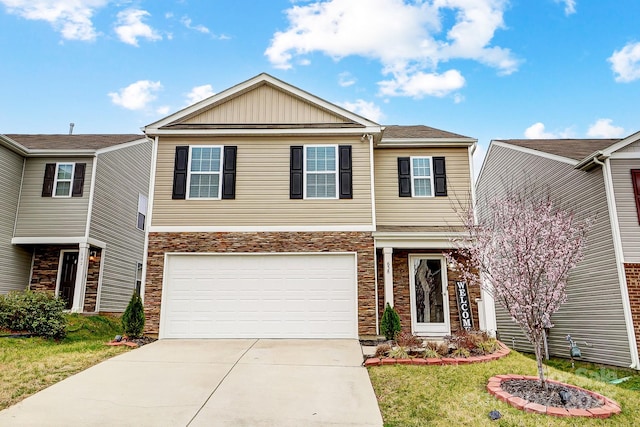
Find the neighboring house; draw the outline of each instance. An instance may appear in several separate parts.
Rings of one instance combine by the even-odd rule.
[[[0,293],[29,288],[38,291],[51,291],[65,299],[71,312],[123,311],[135,289],[141,286],[152,142],[142,135],[22,135],[0,135],[0,180],[2,187],[0,218]]]
[[[456,274],[449,270],[441,253],[452,248],[450,238],[460,233],[462,222],[458,210],[469,206],[472,200],[471,159],[477,140],[424,126],[382,126],[268,75],[264,73],[145,127],[144,132],[155,140],[144,295],[147,334],[159,334],[160,338],[317,337],[350,338],[379,334],[379,321],[386,301],[397,308],[405,330],[424,336],[443,336],[460,327],[455,288]],[[479,289],[471,289],[469,327],[482,327],[483,304]]]
[[[568,300],[552,318],[554,327],[549,330],[548,343],[550,355],[569,357],[569,347],[565,338],[569,333],[574,340],[588,342],[580,345],[583,359],[595,362],[640,368],[637,343],[640,324],[640,132],[623,139],[519,140],[498,140],[491,143],[477,183],[478,209],[483,201],[502,194],[509,190],[532,188],[548,194],[563,206],[573,209],[579,218],[596,215],[596,222],[589,234],[584,258],[571,273],[567,287]],[[519,329],[504,310],[496,306],[498,336],[508,345],[515,344],[516,349],[532,349]]]

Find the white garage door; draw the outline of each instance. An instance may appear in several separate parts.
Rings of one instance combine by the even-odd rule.
[[[173,254],[167,256],[162,300],[160,338],[357,338],[356,254],[244,254],[222,255],[202,254]]]

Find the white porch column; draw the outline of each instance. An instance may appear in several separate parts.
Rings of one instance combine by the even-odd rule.
[[[78,262],[77,266],[73,302],[71,312],[82,312],[84,304],[84,297],[86,284],[86,280],[88,268],[89,244],[87,243],[80,243],[79,246]]]
[[[393,248],[388,248],[383,248],[384,278],[384,287],[385,307],[388,302],[392,308],[394,306],[393,285]]]

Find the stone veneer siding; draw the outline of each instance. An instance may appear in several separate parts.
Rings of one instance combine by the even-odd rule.
[[[640,353],[640,263],[625,263],[624,265],[630,304],[634,329],[638,350]]]
[[[409,265],[408,254],[442,255],[442,251],[424,250],[413,250],[394,249],[393,256],[394,307],[398,313],[400,318],[403,331],[411,332],[411,307],[410,288]],[[455,281],[459,279],[459,273],[447,269],[449,303],[450,325],[452,331],[460,329],[459,316],[456,298]],[[384,305],[385,297],[384,293],[383,252],[380,250],[377,251],[378,259],[378,304],[379,316],[381,317],[384,310]],[[476,302],[481,296],[480,288],[476,286],[469,286],[468,288],[474,329],[479,329],[478,306]]]
[[[91,248],[91,250],[97,250],[97,255],[93,261],[89,260],[86,283],[84,300],[83,311],[86,312],[95,312],[97,308],[96,306],[98,291],[100,272],[102,250],[98,248]]]
[[[358,330],[360,335],[376,335],[376,318],[374,245],[372,234],[368,232],[255,232],[247,233],[237,232],[195,233],[191,232],[175,233],[165,233],[151,232],[149,236],[147,270],[144,294],[144,300],[146,321],[145,326],[145,335],[158,335],[159,329],[165,252],[192,253],[202,252],[215,253],[267,253],[290,252],[357,252],[358,308]]]

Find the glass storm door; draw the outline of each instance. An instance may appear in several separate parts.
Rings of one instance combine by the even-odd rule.
[[[439,336],[450,334],[450,328],[446,270],[443,257],[414,255],[409,257],[410,267],[410,282],[412,326],[413,334],[426,336],[430,335]]]

